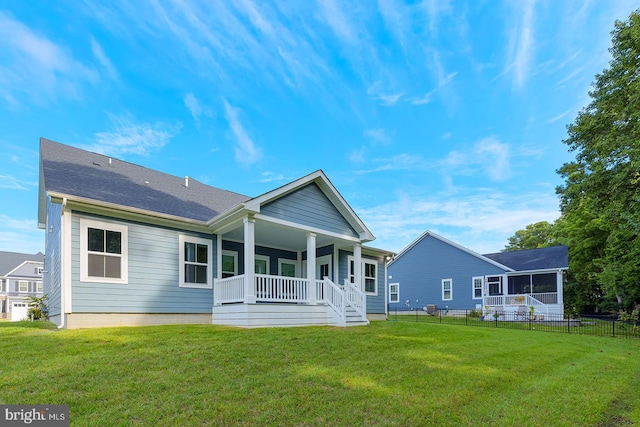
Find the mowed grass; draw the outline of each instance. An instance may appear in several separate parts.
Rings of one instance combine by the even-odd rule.
[[[261,329],[239,329],[205,325],[113,328],[59,331],[42,322],[0,323],[0,404],[69,404],[71,425],[107,426],[154,425],[183,426],[220,425],[328,426],[392,425],[407,426],[617,426],[640,425],[640,341],[487,328],[463,328],[452,325],[394,322],[373,322],[369,327],[339,328],[325,327]]]

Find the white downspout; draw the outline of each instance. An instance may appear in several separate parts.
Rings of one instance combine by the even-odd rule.
[[[65,231],[64,228],[64,221],[63,219],[67,202],[67,197],[63,198],[61,214],[60,229],[60,250],[61,254],[60,261],[60,303],[61,323],[58,327],[58,329],[63,329],[66,327],[65,298],[64,291],[65,287],[63,283],[65,277],[65,273],[64,268],[65,263],[64,259],[66,255],[64,249],[65,249],[64,240]]]

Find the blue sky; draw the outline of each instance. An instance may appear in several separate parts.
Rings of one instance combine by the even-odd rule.
[[[398,252],[427,229],[481,253],[500,251],[515,231],[537,221],[554,221],[559,214],[555,187],[562,183],[555,170],[573,157],[562,143],[568,125],[588,102],[589,85],[609,61],[610,34],[615,19],[625,20],[638,5],[637,1],[373,1],[323,0],[267,2],[250,0],[204,2],[188,0],[137,2],[62,1],[58,2],[7,0],[0,3],[0,152],[4,161],[0,177],[0,250],[33,253],[44,248],[44,231],[36,229],[39,137],[95,151],[178,176],[187,175],[208,184],[254,197],[321,168],[378,239],[371,245]]]

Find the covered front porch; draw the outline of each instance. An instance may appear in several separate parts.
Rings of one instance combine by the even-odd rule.
[[[222,228],[217,240],[218,269],[213,288],[212,323],[217,324],[251,327],[322,325],[352,326],[368,324],[362,269],[352,267],[362,265],[362,246],[358,237],[338,234],[298,224],[284,222],[263,214],[247,214]]]
[[[562,292],[564,276],[562,270],[538,270],[534,272],[516,272],[500,275],[486,276],[484,281],[483,304],[485,314],[498,314],[503,313],[507,315],[517,314],[523,316],[542,316],[552,314],[556,315],[564,313],[563,296]]]
[[[243,274],[227,278],[214,280],[214,291],[213,323],[247,327],[324,325],[347,326],[365,325],[369,323],[366,316],[366,295],[352,283],[345,279],[343,286],[337,285],[327,277],[323,279],[312,279],[260,274],[248,275]]]

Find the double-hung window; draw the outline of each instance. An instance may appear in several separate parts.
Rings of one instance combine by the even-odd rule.
[[[180,275],[179,287],[212,288],[212,244],[211,240],[181,235],[179,239]]]
[[[87,219],[80,219],[81,276],[81,281],[90,282],[119,283],[123,284],[128,282],[128,228],[123,225]]]
[[[452,279],[443,279],[442,282],[442,299],[443,301],[452,300]]]
[[[29,292],[29,282],[27,281],[18,281],[18,291],[21,292]]]
[[[390,283],[389,286],[389,302],[392,303],[396,303],[400,301],[399,296],[399,283]]]
[[[475,299],[482,299],[483,281],[483,277],[481,276],[477,276],[479,277],[473,277],[472,280],[472,293],[473,291],[472,298]]]

